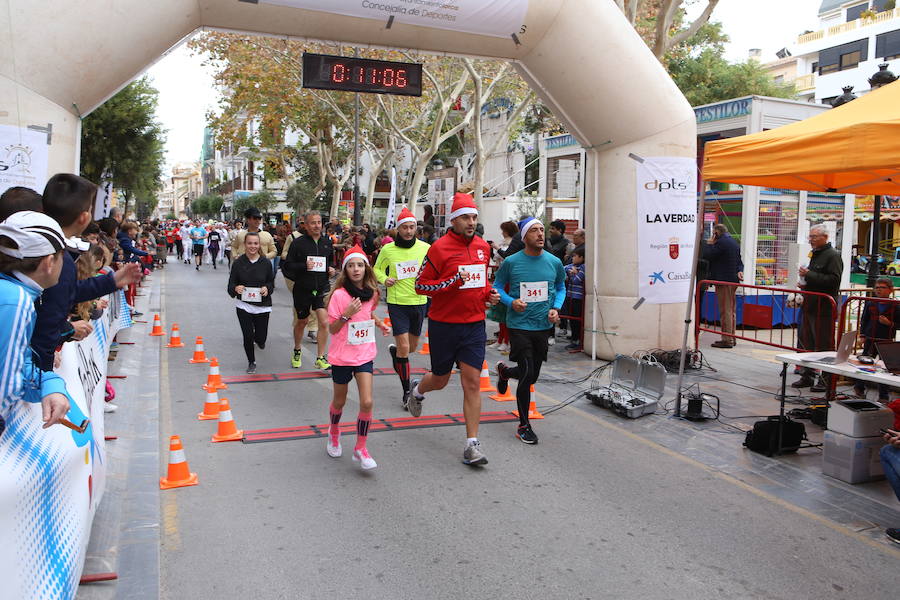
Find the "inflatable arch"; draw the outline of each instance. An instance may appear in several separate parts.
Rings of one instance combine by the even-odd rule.
[[[679,347],[684,304],[644,305],[634,311],[638,291],[635,165],[628,155],[695,157],[695,118],[690,106],[613,2],[592,0],[462,0],[452,3],[419,0],[116,0],[77,2],[67,0],[0,0],[0,125],[51,127],[49,173],[78,170],[80,116],[86,115],[186,37],[201,28],[337,41],[349,44],[509,59],[587,151],[585,218],[587,237],[586,349],[602,357],[654,347]],[[430,13],[451,5],[460,13],[430,26],[419,25],[410,14]],[[511,16],[517,20],[514,31],[508,32]]]

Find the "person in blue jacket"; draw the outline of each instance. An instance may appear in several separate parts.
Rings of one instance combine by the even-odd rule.
[[[116,236],[123,253],[124,262],[138,262],[138,257],[149,256],[149,253],[134,246],[134,240],[131,236],[137,234],[139,228],[137,224],[133,222],[126,222],[120,228]]]
[[[65,241],[62,230],[54,220],[43,214],[32,211],[22,211],[13,214],[0,224],[0,354],[3,358],[3,367],[0,371],[0,432],[16,403],[22,401],[42,404],[44,429],[58,422],[69,410],[69,400],[64,381],[55,372],[42,372],[33,361],[33,355],[29,342],[35,322],[35,301],[44,289],[55,285],[61,272],[65,250]]]
[[[84,339],[92,330],[91,324],[83,320],[70,322],[69,316],[73,307],[78,303],[102,297],[139,280],[141,271],[139,264],[128,263],[114,273],[81,280],[77,279],[75,260],[78,252],[63,252],[63,263],[58,283],[45,289],[36,308],[37,317],[30,343],[36,354],[36,362],[43,371],[52,371],[56,347],[67,341]],[[57,222],[67,239],[80,236],[86,226],[92,219],[91,211],[97,186],[87,180],[74,174],[55,174],[48,182],[43,193],[43,212]]]
[[[538,438],[530,424],[528,416],[531,399],[530,387],[538,380],[542,363],[547,360],[549,334],[554,324],[559,322],[559,313],[566,296],[565,284],[566,274],[559,258],[545,250],[545,236],[543,224],[537,219],[531,218],[524,221],[520,227],[523,249],[506,258],[495,276],[494,287],[500,295],[500,299],[509,309],[506,316],[510,340],[510,359],[518,364],[511,369],[502,362],[497,362],[498,380],[497,387],[501,394],[507,391],[509,378],[518,380],[516,395],[520,422],[515,436],[525,444],[537,444]]]

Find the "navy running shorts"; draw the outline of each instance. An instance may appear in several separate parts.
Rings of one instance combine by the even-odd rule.
[[[193,248],[193,255],[196,256],[201,256],[203,255],[205,250],[205,246],[202,244],[192,244]]]
[[[354,373],[373,373],[373,361],[368,362],[357,366],[346,366],[332,365],[331,368],[332,379],[334,383],[344,385],[348,384],[352,380]]]
[[[397,335],[408,333],[417,337],[421,336],[422,326],[427,313],[427,304],[415,305],[401,305],[388,303],[388,313],[391,320],[392,334]]]
[[[428,333],[431,357],[431,370],[434,375],[441,376],[449,374],[456,362],[468,364],[480,370],[485,360],[486,333],[484,320],[471,323],[450,323],[437,321],[429,319]]]

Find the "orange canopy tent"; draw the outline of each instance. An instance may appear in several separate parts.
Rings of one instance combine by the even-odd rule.
[[[705,148],[702,171],[705,181],[711,181],[789,189],[853,194],[900,195],[900,81],[880,88],[848,103],[805,120],[764,132],[709,142]]]

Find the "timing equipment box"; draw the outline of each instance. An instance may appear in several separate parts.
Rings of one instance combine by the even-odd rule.
[[[827,426],[828,430],[854,438],[865,438],[881,435],[880,428],[893,428],[894,418],[894,412],[880,403],[864,400],[841,400],[832,403],[828,411]]]
[[[667,372],[663,366],[625,356],[617,356],[614,362],[610,385],[601,391],[594,402],[627,418],[636,418],[657,411],[658,403],[664,392]]]
[[[852,437],[829,430],[824,432],[822,470],[824,474],[842,481],[853,484],[866,482],[884,478],[884,473],[879,454],[880,450],[885,444],[881,435],[869,437]]]

